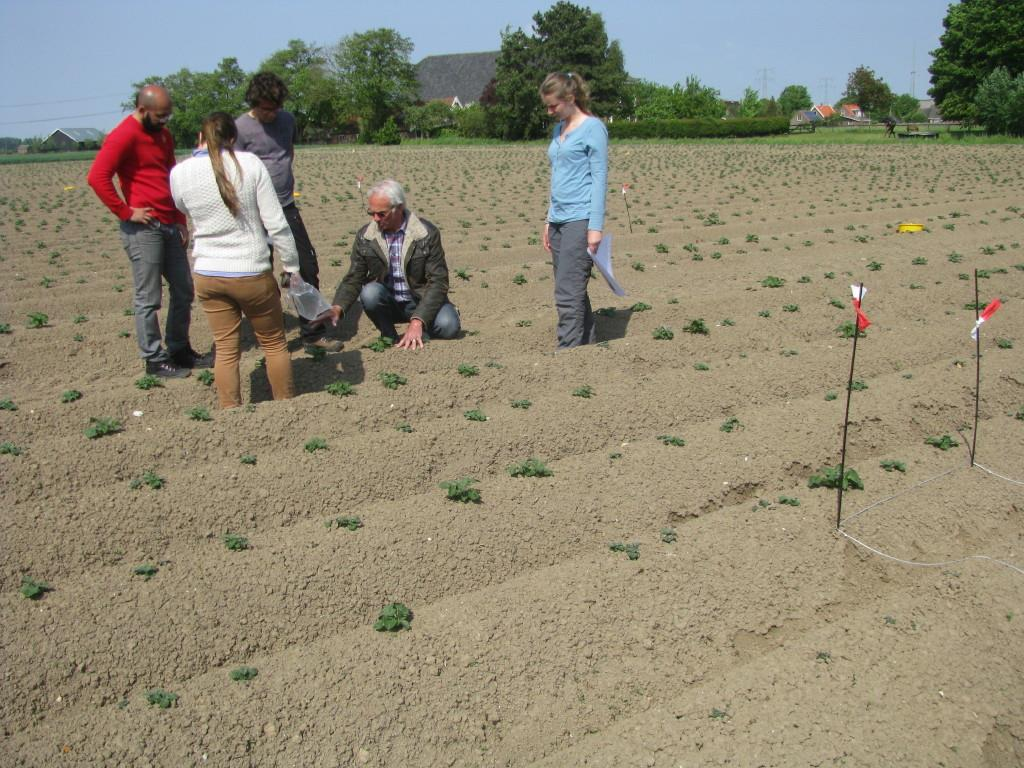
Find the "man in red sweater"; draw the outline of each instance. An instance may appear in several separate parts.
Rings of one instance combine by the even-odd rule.
[[[173,138],[165,126],[172,113],[172,103],[166,89],[148,84],[136,96],[136,109],[108,134],[88,174],[88,182],[100,199],[120,220],[121,240],[131,263],[134,286],[134,307],[137,342],[148,374],[171,378],[187,377],[193,367],[210,364],[208,360],[194,351],[189,342],[190,315],[194,292],[191,272],[186,252],[188,233],[184,215],[176,209],[170,192],[169,173],[175,162]],[[162,345],[158,313],[161,306],[163,276],[167,280],[170,298],[165,333],[166,350]],[[119,195],[112,180],[117,175],[123,197]]]

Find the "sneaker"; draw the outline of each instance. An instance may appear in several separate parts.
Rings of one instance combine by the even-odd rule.
[[[214,361],[214,357],[213,353],[201,354],[197,352],[189,346],[172,354],[171,358],[177,366],[188,369],[195,368],[207,368],[212,367]]]
[[[153,375],[164,378],[184,378],[190,376],[191,371],[185,367],[181,367],[171,360],[162,360],[158,361],[146,361],[146,374]]]
[[[323,337],[313,340],[303,340],[303,345],[307,350],[311,348],[319,348],[329,352],[339,352],[343,347],[343,342],[337,339],[328,337]]]

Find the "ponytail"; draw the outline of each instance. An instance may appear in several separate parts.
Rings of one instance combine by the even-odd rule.
[[[590,88],[580,75],[573,72],[553,72],[545,78],[539,89],[541,96],[552,95],[562,101],[568,101],[570,96],[577,107],[586,114],[591,114],[589,105],[590,99]]]
[[[234,217],[240,213],[240,205],[237,191],[225,171],[222,152],[226,150],[234,163],[240,181],[242,177],[242,170],[233,150],[234,143],[237,138],[237,129],[231,116],[223,112],[213,112],[203,120],[201,128],[202,137],[206,144],[218,189],[225,205]]]

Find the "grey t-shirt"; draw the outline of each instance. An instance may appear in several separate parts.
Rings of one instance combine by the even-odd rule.
[[[272,123],[262,123],[247,113],[240,116],[235,120],[238,133],[235,148],[253,153],[263,161],[269,172],[276,192],[282,206],[293,205],[294,178],[292,168],[292,161],[294,154],[294,143],[296,136],[295,121],[292,114],[280,109]]]

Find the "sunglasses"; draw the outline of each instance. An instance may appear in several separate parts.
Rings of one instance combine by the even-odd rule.
[[[394,209],[394,206],[382,211],[375,211],[368,209],[366,210],[367,215],[374,219],[380,219],[385,217],[391,213]]]

